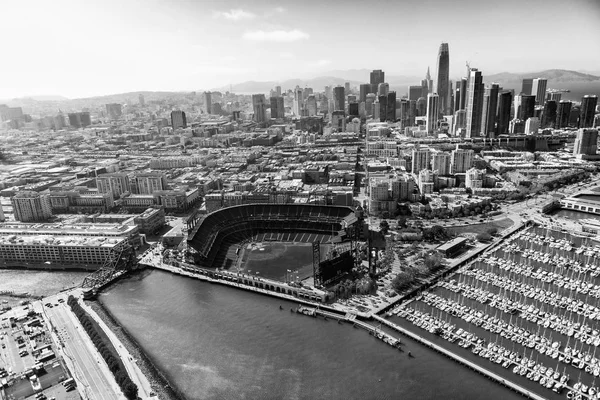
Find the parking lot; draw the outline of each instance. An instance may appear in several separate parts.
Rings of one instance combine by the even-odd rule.
[[[35,311],[31,305],[25,305],[14,309],[2,315],[0,321],[0,381],[4,388],[6,398],[10,400],[31,399],[79,399],[77,391],[67,392],[60,383],[70,377],[65,367],[57,355],[56,349],[42,316]]]

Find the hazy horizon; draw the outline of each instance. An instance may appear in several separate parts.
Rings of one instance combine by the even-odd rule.
[[[449,42],[451,77],[463,76],[467,60],[487,76],[502,72],[523,73],[554,69],[589,71],[600,65],[596,39],[600,36],[600,3],[594,0],[576,0],[565,3],[556,0],[456,1],[452,2],[429,0],[414,2],[375,1],[371,2],[347,1],[318,2],[310,0],[301,4],[283,1],[274,6],[265,0],[227,2],[182,0],[175,1],[151,0],[141,3],[129,0],[91,0],[84,2],[73,0],[25,0],[4,5],[7,17],[0,27],[0,34],[11,39],[4,44],[4,53],[15,56],[0,66],[0,99],[48,95],[78,98],[139,91],[186,91],[217,88],[246,81],[281,81],[289,79],[309,79],[333,70],[383,69],[387,75],[424,76],[429,65],[434,80],[436,75],[436,58],[440,43]]]

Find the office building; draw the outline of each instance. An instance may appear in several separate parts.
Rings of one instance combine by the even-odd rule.
[[[254,121],[259,124],[266,124],[266,99],[264,94],[252,94],[252,101],[254,116]]]
[[[533,79],[531,78],[527,78],[522,80],[522,88],[520,94],[529,95],[533,94],[532,93]]]
[[[515,102],[514,106],[515,112],[515,118],[520,120],[525,121],[529,118],[535,116],[535,95],[520,95],[515,97]]]
[[[556,123],[557,113],[557,102],[554,100],[547,100],[544,105],[543,114],[542,112],[541,128],[554,128]]]
[[[430,149],[421,147],[417,144],[412,151],[411,172],[418,175],[420,171],[428,169],[430,166],[431,158],[430,160],[431,154]]]
[[[358,117],[359,115],[359,103],[355,101],[353,101],[348,103],[348,115],[352,117]],[[309,115],[310,113],[310,108],[309,110]]]
[[[496,128],[496,136],[509,133],[509,128],[511,108],[512,98],[512,93],[508,91],[504,91],[498,95],[497,121]]]
[[[277,119],[281,119],[285,117],[284,97],[278,96],[276,97],[271,97],[270,100],[271,118]]]
[[[461,149],[457,143],[456,149],[451,152],[450,169],[450,174],[464,173],[472,167],[474,156],[474,151],[471,149]]]
[[[129,177],[124,173],[110,173],[108,174],[101,174],[97,176],[96,181],[97,188],[99,193],[111,193],[114,199],[119,199],[123,193],[131,193],[131,189]]]
[[[581,104],[579,120],[579,128],[590,128],[593,126],[596,107],[598,102],[598,97],[594,95],[585,95],[582,99]]]
[[[389,121],[394,122],[396,121],[396,92],[394,91],[389,91],[387,95],[387,115],[386,119]]]
[[[76,113],[68,113],[69,125],[76,128],[88,127],[87,126],[91,125],[91,117],[89,112],[78,112]]]
[[[372,85],[376,85],[376,87],[381,83],[385,82],[385,75],[384,71],[380,70],[373,70],[370,74],[370,84]]]
[[[317,102],[316,97],[314,94],[310,94],[307,98],[306,103],[306,108],[308,117],[309,116],[316,116],[317,114]]]
[[[360,84],[359,89],[359,102],[366,102],[366,98],[370,91],[370,84]]]
[[[546,96],[547,79],[541,78],[533,79],[532,84],[531,95],[535,95],[535,101],[537,105],[543,104],[545,100]]]
[[[387,95],[389,91],[389,84],[387,83],[382,83],[378,84],[378,90],[377,92],[378,96],[387,96]]]
[[[112,120],[114,120],[119,119],[122,115],[122,105],[117,103],[111,103],[105,105],[108,117]]]
[[[409,86],[408,89],[408,96],[409,100],[412,100],[416,102],[422,95],[423,90],[421,86]]]
[[[345,90],[343,86],[337,86],[333,89],[334,111],[345,111]]]
[[[180,110],[175,110],[171,112],[171,125],[174,130],[180,128],[187,128],[187,121],[185,112]]]
[[[437,123],[439,116],[439,104],[440,98],[438,94],[429,94],[427,97],[426,123],[426,130],[428,134],[433,134],[437,129]]]
[[[560,92],[549,92],[547,98],[548,100],[552,100],[556,102],[557,104],[561,101],[562,95],[562,93]]]
[[[540,119],[537,117],[531,117],[526,120],[525,125],[524,133],[528,135],[533,135],[537,134],[540,126]]]
[[[569,126],[569,121],[571,112],[571,108],[572,104],[569,100],[561,100],[558,105],[557,113],[557,117],[555,127],[558,129],[564,128]]]
[[[580,128],[577,133],[576,139],[575,140],[573,154],[576,155],[597,155],[598,129],[592,129]]]
[[[459,105],[459,109],[464,110],[466,110],[468,94],[467,88],[468,86],[468,79],[466,78],[462,78],[460,82],[460,94]],[[458,87],[458,82],[457,85]]]
[[[417,113],[416,116],[426,116],[427,110],[427,99],[423,97],[420,97],[416,102],[416,109]]]
[[[204,101],[204,111],[205,113],[210,115],[212,112],[212,94],[210,91],[206,91],[203,93]]]
[[[379,97],[378,95],[379,113],[379,120],[382,122],[386,121],[387,117],[387,95],[380,95]]]
[[[304,103],[302,90],[298,87],[296,87],[294,91],[293,109],[293,113],[294,115],[299,117],[304,115],[303,111],[304,109]]]
[[[52,216],[52,212],[49,195],[33,191],[19,191],[11,199],[14,217],[17,221],[26,222],[39,222],[49,220]]]
[[[400,114],[399,116],[401,124],[401,129],[403,130],[407,127],[412,126],[412,125],[410,121],[410,110],[409,112],[410,101],[407,99],[401,99],[400,102]]]
[[[454,115],[452,132],[454,136],[459,136],[463,137],[465,136],[466,128],[466,110],[458,110]]]
[[[449,52],[448,43],[442,43],[439,49],[437,61],[437,72],[436,91],[439,97],[439,110],[441,114],[452,114],[452,111],[450,107],[449,90]]]
[[[468,94],[466,122],[466,138],[476,137],[480,135],[482,126],[483,102],[484,93],[485,89],[481,72],[474,68],[473,67],[470,71]]]
[[[493,138],[495,135],[496,116],[498,105],[498,100],[499,86],[497,83],[493,83],[488,89],[487,87],[484,97],[484,105],[482,121],[482,135],[489,138]]]

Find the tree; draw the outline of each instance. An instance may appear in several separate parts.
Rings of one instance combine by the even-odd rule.
[[[389,222],[388,224],[387,220],[382,220],[379,225],[380,231],[383,235],[387,235],[387,234],[389,231]]]
[[[406,228],[407,224],[407,218],[403,216],[399,215],[397,218],[397,221],[398,227],[402,228]]]
[[[486,242],[490,240],[491,240],[492,236],[488,233],[484,232],[480,233],[476,236],[476,237],[478,241],[482,242]]]

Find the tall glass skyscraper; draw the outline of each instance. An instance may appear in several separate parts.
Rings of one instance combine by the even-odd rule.
[[[468,86],[468,95],[467,104],[466,137],[469,138],[479,136],[481,132],[482,125],[483,101],[485,88],[484,86],[481,72],[474,68],[471,68]]]
[[[453,112],[450,108],[449,89],[449,52],[448,43],[442,43],[439,49],[437,67],[437,74],[436,91],[439,97],[439,109],[441,113],[446,114]]]

